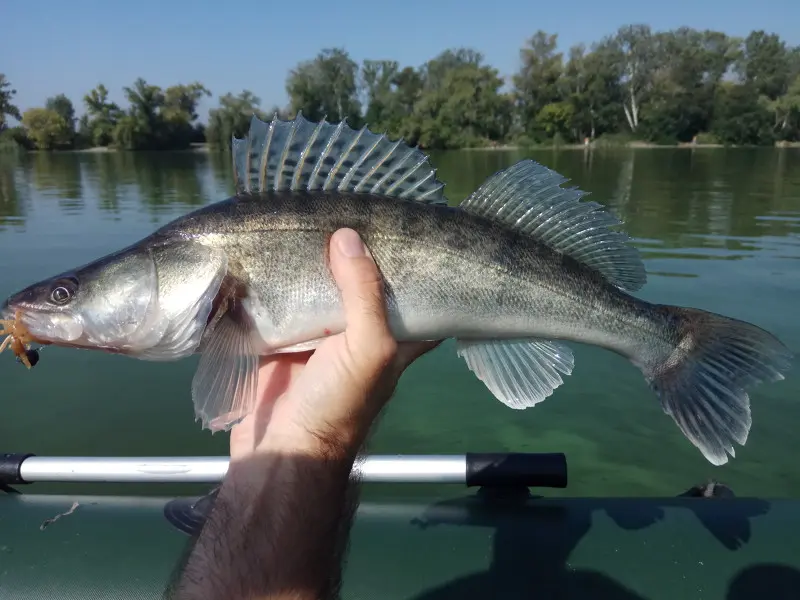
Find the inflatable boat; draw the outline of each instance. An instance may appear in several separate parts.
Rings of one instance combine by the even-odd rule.
[[[471,454],[451,456],[369,456],[355,466],[364,483],[344,575],[343,598],[365,600],[573,599],[722,600],[800,598],[800,501],[737,497],[733,490],[713,482],[692,486],[670,498],[571,498],[567,493],[567,462],[563,454]],[[215,492],[228,467],[227,457],[49,457],[8,453],[0,457],[0,599],[159,599],[165,596],[181,562],[214,502]],[[36,493],[38,482],[186,484],[203,484],[209,492],[202,496],[74,495]],[[537,494],[537,488],[555,488],[559,493]]]

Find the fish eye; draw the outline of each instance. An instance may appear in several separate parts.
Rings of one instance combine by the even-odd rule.
[[[72,298],[77,288],[77,281],[71,279],[67,279],[58,282],[52,290],[50,294],[50,299],[53,304],[60,305],[67,304]]]
[[[51,298],[55,304],[63,304],[67,302],[70,298],[71,294],[67,288],[62,286],[59,286],[54,289],[51,294]]]

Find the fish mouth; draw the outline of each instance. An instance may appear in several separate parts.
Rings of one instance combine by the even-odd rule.
[[[30,307],[25,302],[11,303],[7,300],[0,307],[0,314],[3,320],[21,327],[24,331],[28,342],[44,345],[72,345],[79,344],[83,326],[74,319],[58,312],[54,312]]]
[[[67,348],[84,349],[97,349],[114,354],[129,354],[131,350],[107,344],[100,344],[87,338],[85,327],[82,321],[59,311],[50,311],[27,307],[24,302],[11,305],[6,302],[0,307],[0,314],[4,320],[21,325],[24,329],[26,342],[44,346],[50,345]]]

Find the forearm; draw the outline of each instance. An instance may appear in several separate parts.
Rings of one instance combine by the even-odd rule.
[[[289,453],[276,444],[273,448],[255,453],[251,458],[232,464],[220,490],[213,509],[188,561],[178,588],[178,598],[228,599],[241,598],[311,600],[335,597],[338,593],[343,557],[356,503],[356,487],[350,476],[356,453],[351,445],[332,445],[316,438],[300,453]]]

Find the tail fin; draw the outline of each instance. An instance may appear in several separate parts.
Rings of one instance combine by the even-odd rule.
[[[643,369],[647,381],[660,399],[663,410],[672,417],[682,432],[713,465],[722,465],[728,461],[727,453],[734,457],[733,441],[745,445],[752,422],[749,397],[744,388],[763,382],[782,380],[792,361],[792,353],[772,334],[751,324],[700,310],[668,306],[662,306],[677,328],[676,343],[671,353],[658,363],[649,365]]]

